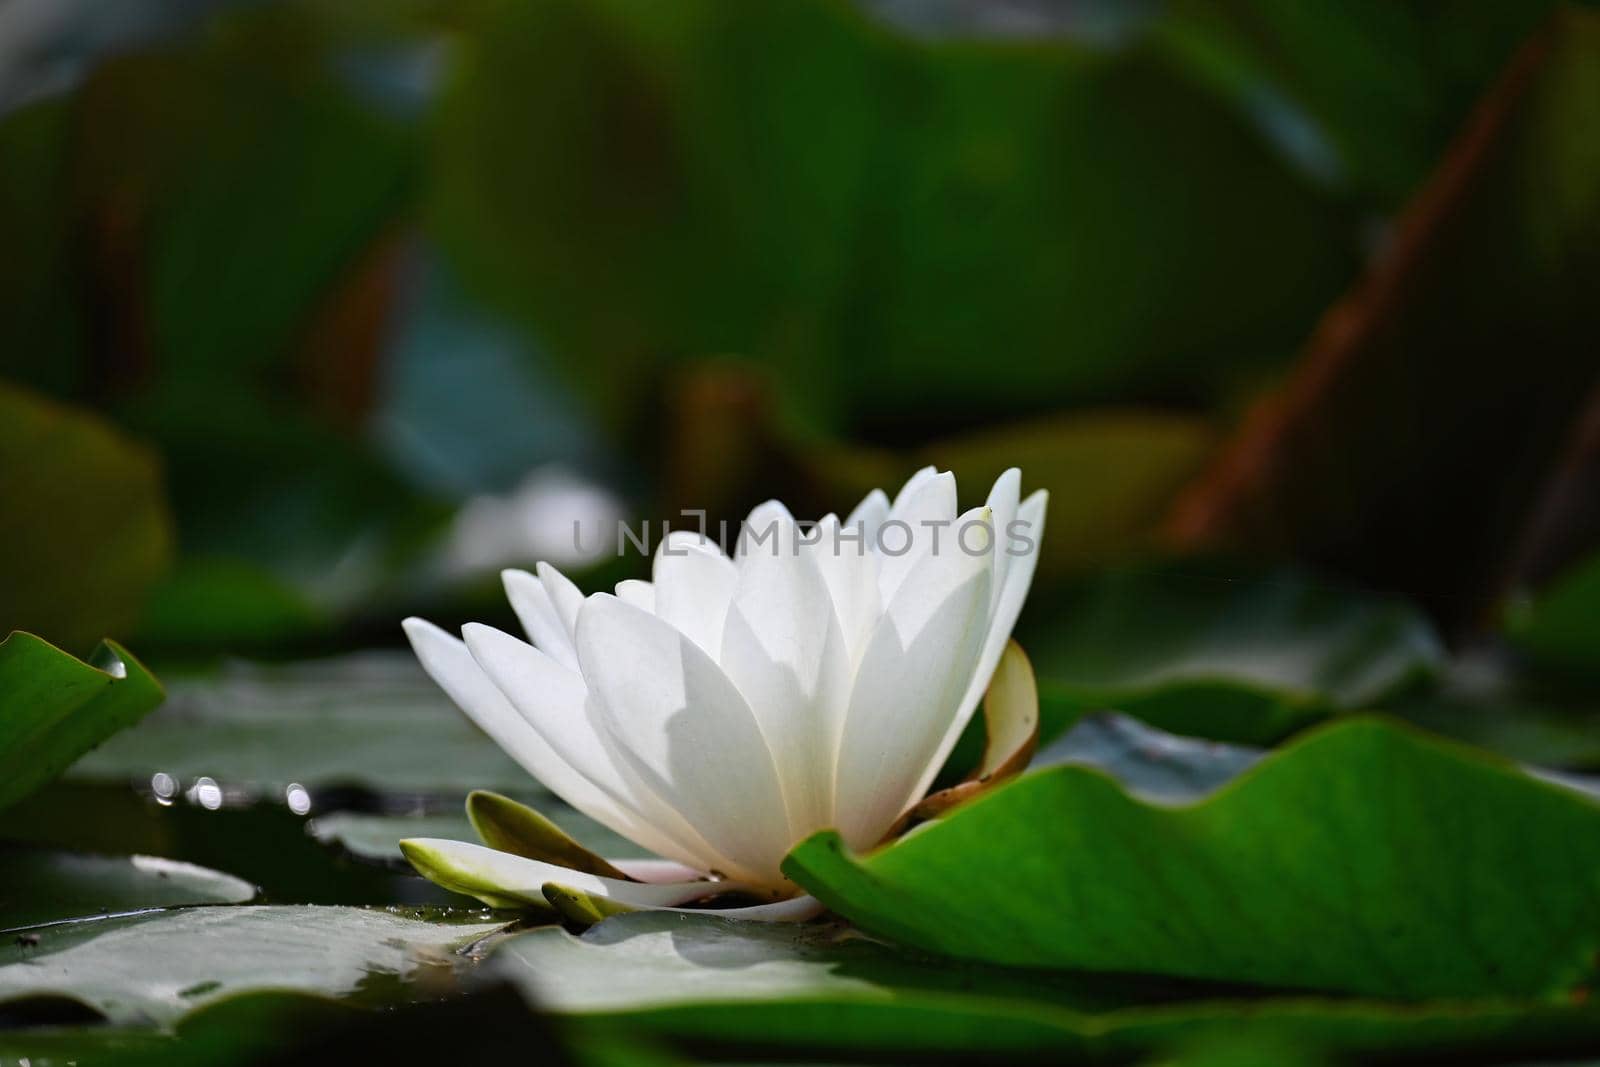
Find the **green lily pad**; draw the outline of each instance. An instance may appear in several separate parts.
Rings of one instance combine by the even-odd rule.
[[[1326,587],[1297,572],[1282,571],[1236,579],[1194,563],[1164,568],[1122,571],[1096,577],[1051,606],[1049,617],[1033,619],[1020,639],[1038,671],[1047,720],[1093,710],[1120,710],[1168,731],[1248,744],[1267,744],[1338,711],[1371,708],[1423,685],[1441,669],[1444,656],[1437,636],[1421,614],[1398,602]]]
[[[790,877],[862,928],[912,946],[962,958],[1025,966],[1131,972],[1397,997],[1564,995],[1592,980],[1600,938],[1591,919],[1600,903],[1600,805],[1478,753],[1381,720],[1362,718],[1328,726],[1267,757],[1209,798],[1181,808],[1140,803],[1098,772],[1066,766],[1030,774],[868,857],[852,857],[831,831],[797,845],[784,867]]]
[[[194,904],[239,904],[253,899],[257,889],[242,879],[197,865],[153,856],[112,856],[29,848],[0,851],[6,877],[0,888],[0,930],[74,918]]]
[[[167,1026],[200,1006],[249,991],[297,991],[337,997],[362,992],[378,1000],[426,977],[439,979],[429,989],[448,988],[460,959],[457,949],[501,927],[482,913],[311,906],[246,906],[183,909],[44,927],[35,931],[37,943],[8,942],[0,946],[0,1007],[63,1000],[83,1006],[113,1024]]]
[[[1011,971],[921,956],[842,932],[838,926],[750,924],[712,917],[634,913],[607,919],[578,937],[553,927],[513,935],[496,945],[486,969],[519,985],[536,1004],[565,1017],[576,1031],[612,1032],[621,1027],[696,1043],[771,1050],[890,1055],[1026,1054],[1073,1062],[1122,1062],[1231,1037],[1250,1047],[1283,1047],[1349,1055],[1492,1055],[1495,1051],[1547,1052],[1580,1049],[1600,1036],[1600,1013],[1586,1006],[1490,1001],[1438,1001],[1415,1005],[1352,999],[1242,997],[1232,992],[1178,987],[1140,979]]]
[[[72,770],[76,780],[146,781],[161,771],[184,783],[206,775],[225,788],[277,792],[293,782],[310,786],[357,785],[392,793],[460,793],[479,786],[526,794],[539,788],[536,782],[459,712],[407,654],[372,653],[289,665],[229,664],[214,676],[173,680],[169,704],[140,728],[101,748]]]
[[[102,643],[88,662],[81,661],[29,633],[14,632],[0,643],[0,772],[0,810],[54,779],[72,762],[111,735],[140,720],[164,698],[161,686],[137,660],[114,642]]]

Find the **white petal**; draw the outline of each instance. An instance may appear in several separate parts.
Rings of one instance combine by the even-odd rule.
[[[776,764],[790,820],[791,842],[828,825],[837,739],[849,686],[849,659],[828,586],[816,564],[815,545],[803,544],[798,524],[784,512],[769,511],[774,535],[770,545],[739,556],[739,587],[728,615],[720,663],[755,715]]]
[[[839,520],[830,514],[818,523],[813,555],[827,585],[852,664],[857,660],[881,612],[881,606],[876,575],[878,559],[867,549],[867,540],[843,537]]]
[[[529,638],[537,647],[570,670],[577,671],[576,649],[572,642],[570,629],[561,618],[550,595],[539,578],[523,570],[509,569],[501,572],[503,584],[509,601]]]
[[[580,661],[598,705],[596,712],[635,772],[667,803],[679,810],[713,848],[730,860],[734,868],[721,873],[774,885],[783,883],[777,868],[790,843],[789,823],[773,759],[753,713],[726,674],[700,647],[662,620],[605,595],[594,596],[581,615],[577,638]]]
[[[535,778],[577,810],[622,835],[635,840],[637,820],[553,750],[484,673],[462,641],[420,618],[407,618],[402,625],[424,669],[470,719]]]
[[[991,596],[993,601],[997,602],[1004,588],[1012,556],[1006,552],[1006,533],[1017,516],[1020,496],[1020,469],[1013,467],[1002,473],[992,486],[986,502],[992,514],[995,542],[999,548],[995,558],[995,570]]]
[[[941,555],[960,552],[955,543],[957,494],[954,476],[948,472],[932,474],[926,469],[914,476],[896,499],[888,517],[880,529],[876,547],[879,558],[879,577],[880,595],[884,603],[890,602],[906,577],[924,555],[936,552]]]
[[[846,518],[843,525],[847,528],[860,531],[867,546],[871,546],[875,541],[880,526],[887,517],[891,506],[888,497],[881,489],[872,489]],[[927,468],[931,475],[934,468]]]
[[[554,567],[541,561],[536,567],[537,575],[554,605],[557,614],[569,637],[575,633],[577,618],[584,600],[581,590]]]
[[[705,870],[718,865],[724,859],[702,841],[678,815],[619,766],[613,746],[597,730],[587,711],[589,694],[583,679],[530,645],[496,629],[480,624],[468,624],[463,630],[470,655],[485,676],[552,751],[603,794],[625,818],[627,828],[617,831],[653,851]]]
[[[768,500],[752,509],[741,525],[734,557],[737,562],[752,554],[772,556],[793,548],[792,541],[786,544],[781,542],[785,529],[795,525],[795,520],[785,505],[776,500]]]
[[[688,531],[673,531],[661,542],[654,560],[655,614],[682,633],[710,655],[715,656],[720,652],[727,612],[737,585],[737,570],[713,541]]]
[[[615,586],[616,596],[620,599],[653,614],[656,609],[656,599],[654,586],[651,582],[635,579],[628,579],[620,582]]]
[[[639,883],[607,878],[461,841],[417,837],[400,842],[407,859],[422,872],[451,887],[471,893],[473,887],[494,891],[496,895],[540,905],[545,903],[543,887],[550,884],[566,886],[602,898],[640,907],[670,906],[742,887],[732,884],[698,880],[670,883]]]
[[[1037,565],[1040,543],[1044,533],[1048,493],[1038,489],[1017,508],[1014,530],[996,527],[998,558],[1007,557],[1009,548],[1015,548],[1020,554],[1008,556],[1003,584],[996,595],[982,651],[960,708],[920,785],[919,792],[925,792],[955,746],[989,684],[1024,604]]]
[[[910,802],[958,710],[986,634],[992,574],[991,556],[957,552],[925,555],[886,610],[858,666],[841,743],[836,784],[838,828],[852,848],[871,848]]]

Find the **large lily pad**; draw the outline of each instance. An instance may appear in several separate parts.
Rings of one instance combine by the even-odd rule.
[[[1041,678],[1041,700],[1059,717],[1075,711],[1114,710],[1136,716],[1165,730],[1243,743],[1268,743],[1339,710],[1370,708],[1425,683],[1442,667],[1443,652],[1435,633],[1419,613],[1399,602],[1327,587],[1300,573],[1288,570],[1238,577],[1200,563],[1154,569],[1126,570],[1099,576],[1053,606],[1048,617],[1034,619],[1021,639]]]
[[[1600,939],[1591,919],[1600,902],[1600,805],[1490,758],[1380,720],[1354,719],[1325,728],[1268,757],[1207,799],[1183,808],[1143,804],[1095,771],[1066,766],[1031,774],[868,857],[851,857],[831,831],[798,845],[784,866],[789,876],[861,927],[913,946],[963,958],[1028,966],[1135,972],[1400,997],[1561,995],[1588,985]]]
[[[1039,975],[932,959],[840,933],[839,928],[745,924],[718,918],[638,913],[607,919],[577,938],[555,927],[514,935],[496,946],[488,970],[513,980],[539,1005],[603,1032],[622,1025],[671,1037],[748,1048],[920,1055],[1029,1053],[1071,1062],[1120,1062],[1230,1036],[1247,1044],[1361,1055],[1491,1053],[1509,1048],[1544,1051],[1580,1048],[1600,1035],[1600,1015],[1587,1006],[1441,1001],[1418,1006],[1359,1000],[1302,997],[1242,999],[1228,992],[1187,989],[1136,980]]]
[[[289,784],[364,786],[387,792],[464,792],[479,787],[526,793],[539,789],[536,782],[461,714],[407,655],[377,653],[280,666],[233,663],[214,676],[173,681],[169,704],[139,730],[103,747],[73,769],[74,779],[146,781],[163,771],[184,784],[206,775],[225,789],[280,791]]]
[[[14,632],[0,643],[0,767],[0,809],[10,805],[57,776],[76,759],[114,733],[140,720],[163,699],[161,686],[138,661],[110,640],[100,645],[89,662],[80,661],[30,633]]]
[[[304,906],[249,906],[183,909],[47,927],[34,931],[38,940],[0,944],[0,1005],[57,1000],[76,1002],[113,1023],[128,1025],[169,1025],[194,1008],[245,992],[271,990],[343,995],[364,991],[380,999],[398,983],[418,982],[430,974],[447,986],[459,959],[454,950],[500,927],[482,913],[425,913],[415,909],[374,909]]]
[[[239,904],[251,900],[257,892],[252,884],[228,874],[188,863],[144,855],[112,856],[31,848],[0,851],[0,863],[7,874],[0,886],[0,930],[74,918],[196,904]]]

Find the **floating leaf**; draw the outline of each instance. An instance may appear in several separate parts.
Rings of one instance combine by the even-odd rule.
[[[359,785],[387,792],[450,792],[460,795],[477,786],[527,792],[538,789],[536,783],[492,742],[471,725],[408,656],[381,652],[287,665],[226,664],[217,675],[173,681],[169,704],[141,728],[100,749],[73,770],[75,780],[145,781],[162,771],[184,782],[206,775],[226,788],[280,793],[286,785]]]
[[[635,913],[606,920],[577,938],[555,927],[514,935],[496,946],[487,969],[518,984],[541,1007],[561,1014],[573,1029],[609,1032],[621,1027],[709,1045],[782,1051],[786,1060],[801,1050],[915,1060],[966,1054],[987,1058],[1011,1054],[1072,1062],[1125,1062],[1227,1036],[1248,1044],[1338,1052],[1357,1062],[1377,1054],[1440,1057],[1582,1050],[1600,1035],[1600,1014],[1586,1005],[1453,1001],[1408,1005],[1349,999],[1238,997],[1225,991],[1189,990],[1137,979],[1008,971],[898,951],[833,927],[754,924],[696,916]]]
[[[456,962],[453,950],[500,927],[477,914],[434,912],[435,920],[416,910],[302,906],[246,906],[184,909],[40,928],[35,942],[0,944],[0,1006],[54,999],[79,1003],[114,1024],[169,1025],[194,1008],[248,991],[291,990],[337,996],[364,990],[382,998],[382,978],[394,985],[417,981],[427,972],[448,980]]]
[[[74,918],[194,904],[240,904],[255,897],[255,886],[227,874],[192,864],[149,856],[110,856],[29,848],[0,851],[0,858],[6,874],[0,889],[0,928],[17,927]]]
[[[1600,900],[1600,806],[1475,753],[1378,720],[1359,719],[1327,727],[1273,754],[1203,801],[1176,809],[1143,804],[1094,771],[1066,766],[1031,774],[866,858],[850,857],[835,833],[823,832],[800,844],[785,863],[787,874],[835,910],[871,931],[926,950],[1003,964],[1157,974],[1397,997],[1563,995],[1591,981],[1599,938],[1590,919]]]
[[[30,633],[14,632],[0,643],[0,809],[8,806],[55,778],[79,757],[111,735],[140,720],[163,699],[162,687],[136,659],[112,641],[102,643],[88,662],[78,660]]]

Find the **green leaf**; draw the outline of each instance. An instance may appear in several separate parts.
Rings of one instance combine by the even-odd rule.
[[[1546,670],[1591,682],[1600,681],[1600,555],[1594,555],[1560,576],[1530,602],[1516,608],[1507,621],[1507,632],[1515,647],[1535,665]]]
[[[196,1008],[245,992],[275,990],[342,996],[359,992],[380,1001],[427,975],[448,980],[458,963],[454,950],[499,928],[499,923],[483,921],[482,913],[302,906],[244,906],[183,909],[39,928],[36,943],[0,943],[0,1006],[52,997],[77,1002],[115,1024],[170,1025]]]
[[[165,772],[183,781],[207,775],[225,787],[276,793],[288,785],[360,785],[387,792],[454,793],[461,796],[477,785],[527,793],[538,788],[531,778],[458,711],[408,654],[373,653],[286,665],[227,664],[216,675],[174,680],[168,705],[141,728],[99,749],[72,771],[77,780],[147,781],[155,772]]]
[[[1339,710],[1371,708],[1421,685],[1441,668],[1444,652],[1425,618],[1400,602],[1321,586],[1299,572],[1277,571],[1237,579],[1219,567],[1190,563],[1163,568],[1114,572],[1088,580],[1073,593],[1051,603],[1049,617],[1034,615],[1019,639],[1038,670],[1047,722],[1091,710],[1114,710],[1133,715],[1169,731],[1243,743],[1266,744]]]
[[[784,864],[789,876],[862,928],[917,947],[964,958],[1027,966],[1133,972],[1399,997],[1563,995],[1592,980],[1599,937],[1590,919],[1600,901],[1600,806],[1481,755],[1376,719],[1358,719],[1324,728],[1278,751],[1202,802],[1175,808],[1144,805],[1096,772],[1067,766],[1031,774],[866,858],[849,857],[836,834],[827,831],[802,842]]]
[[[136,659],[111,640],[100,645],[89,662],[80,661],[31,634],[18,631],[0,642],[0,769],[0,810],[54,779],[83,754],[113,734],[140,720],[164,698],[161,686]]]
[[[150,856],[109,856],[29,848],[0,851],[7,879],[0,887],[0,928],[12,928],[81,917],[194,904],[240,904],[255,897],[255,886],[227,874],[192,864]]]
[[[6,547],[0,565],[0,630],[25,629],[67,647],[86,647],[110,632],[125,632],[133,626],[146,595],[168,566],[172,537],[156,456],[95,416],[0,383],[0,534]]]
[[[614,1032],[621,1027],[712,1046],[794,1053],[801,1050],[887,1057],[1046,1055],[1063,1062],[1124,1062],[1224,1038],[1246,1045],[1338,1052],[1357,1062],[1369,1056],[1491,1056],[1496,1052],[1582,1050],[1600,1034],[1600,1014],[1590,1007],[1501,1001],[1432,1001],[1423,1005],[1310,997],[1242,999],[1234,992],[1186,989],[1138,979],[1009,971],[901,952],[833,926],[782,926],[679,915],[635,913],[605,920],[578,938],[552,927],[511,936],[495,947],[487,969],[512,981],[578,1031]]]

